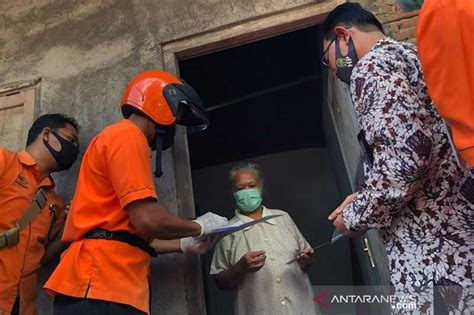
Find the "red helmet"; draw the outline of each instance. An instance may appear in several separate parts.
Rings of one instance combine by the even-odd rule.
[[[168,126],[175,123],[189,127],[188,130],[192,132],[198,131],[206,129],[209,123],[208,116],[199,97],[193,89],[187,84],[173,75],[167,72],[155,70],[149,70],[140,73],[130,81],[121,100],[121,105],[122,113],[127,119],[133,112],[133,107],[146,115],[156,123],[162,126]]]
[[[207,128],[209,124],[208,116],[199,97],[193,89],[186,83],[167,72],[155,70],[149,70],[139,74],[130,81],[121,100],[121,108],[123,116],[126,118],[130,117],[134,112],[138,111],[144,114],[156,123],[155,131],[156,135],[152,145],[152,150],[156,149],[156,165],[155,176],[160,177],[162,174],[161,165],[162,151],[172,146],[174,138],[175,123],[182,125],[187,126],[188,132],[195,132],[203,130]]]

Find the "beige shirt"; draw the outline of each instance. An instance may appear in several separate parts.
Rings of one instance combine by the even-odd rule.
[[[316,306],[312,299],[314,297],[308,275],[301,268],[298,263],[285,264],[303,250],[311,247],[301,234],[295,224],[287,213],[280,210],[268,209],[264,207],[262,217],[281,213],[281,216],[226,236],[217,244],[213,258],[210,273],[215,275],[228,269],[239,261],[247,252],[264,250],[267,256],[265,264],[259,271],[247,274],[236,292],[235,310],[236,314],[243,314],[250,315],[257,314],[262,315],[269,314],[273,315],[282,314],[316,314]],[[249,217],[241,214],[236,210],[235,217],[228,223],[232,224],[240,220],[245,223],[254,220]]]

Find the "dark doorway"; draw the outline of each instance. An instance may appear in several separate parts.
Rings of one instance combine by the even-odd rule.
[[[264,203],[267,207],[281,209],[288,212],[310,244],[315,246],[330,239],[333,229],[326,216],[341,202],[341,194],[337,182],[336,169],[341,167],[330,158],[327,146],[327,137],[324,131],[322,109],[323,104],[322,81],[323,72],[319,60],[321,52],[321,38],[318,25],[300,30],[186,60],[179,60],[180,74],[200,95],[210,115],[211,124],[208,130],[188,137],[196,211],[198,215],[210,211],[232,218],[234,214],[234,204],[228,173],[232,166],[241,161],[251,161],[261,165],[265,178]],[[349,244],[346,240],[317,252],[315,262],[309,272],[312,285],[352,285],[352,274]],[[233,293],[218,290],[209,274],[212,252],[203,258],[203,274],[208,315],[233,314]]]

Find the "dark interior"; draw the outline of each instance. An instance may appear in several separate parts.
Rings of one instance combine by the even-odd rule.
[[[288,33],[252,43],[194,58],[180,61],[180,76],[198,92],[210,115],[210,127],[203,132],[188,136],[192,169],[197,169],[212,165],[227,163],[272,153],[314,147],[325,147],[325,141],[322,128],[321,109],[321,88],[319,54],[319,37],[318,26]],[[214,80],[203,80],[204,75]]]
[[[228,172],[237,162],[252,161],[260,166],[265,178],[263,198],[266,207],[287,211],[308,242],[314,246],[328,241],[333,233],[333,227],[326,217],[339,203],[341,198],[335,170],[342,167],[331,159],[326,141],[335,141],[326,135],[323,125],[323,93],[322,66],[319,61],[321,50],[321,38],[318,25],[236,47],[185,60],[179,60],[180,76],[195,89],[202,99],[210,116],[210,127],[204,132],[188,135],[189,153],[192,170],[193,188],[196,216],[211,211],[230,219],[234,216],[235,204],[231,185],[228,178]],[[347,241],[322,249],[308,273],[312,285],[348,285],[352,283],[350,259],[341,260],[340,255],[350,256]],[[213,251],[202,257],[202,267],[207,313],[212,315],[233,314],[233,292],[219,290],[209,273]],[[213,80],[201,80],[204,76]]]

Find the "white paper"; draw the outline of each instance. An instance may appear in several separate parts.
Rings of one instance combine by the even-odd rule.
[[[336,230],[334,230],[331,240],[331,244],[332,244],[338,240],[344,237],[344,235]]]
[[[209,235],[220,234],[226,235],[231,234],[246,228],[269,220],[283,215],[270,215],[268,216],[245,223],[244,224],[241,220],[233,224],[227,226],[214,229],[209,233]]]

